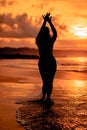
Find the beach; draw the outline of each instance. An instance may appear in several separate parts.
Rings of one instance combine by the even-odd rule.
[[[64,58],[64,61],[62,58],[63,64],[58,58],[58,66],[54,81],[53,87],[52,98],[52,102],[47,104],[48,103],[41,104],[35,101],[41,97],[41,89],[42,81],[39,72],[37,64],[39,62],[36,60],[18,60],[14,59],[16,60],[1,60],[0,65],[0,118],[0,129],[3,130],[25,130],[23,129],[30,130],[45,130],[43,129],[49,130],[53,129],[58,130],[86,130],[87,128],[87,74],[86,69],[87,67],[85,62],[85,67],[84,69],[84,65],[81,61],[78,66],[75,64],[69,65],[69,60],[67,65]],[[60,66],[60,63],[64,65]]]
[[[6,82],[6,84],[4,83],[0,80],[0,130],[23,130],[23,129],[16,121],[15,114],[15,110],[20,107],[18,106],[14,103],[15,99],[13,95],[12,97],[12,93],[14,93],[12,89],[11,90],[11,85],[8,84],[8,87]]]

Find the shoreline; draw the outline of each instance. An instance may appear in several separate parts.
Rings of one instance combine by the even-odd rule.
[[[19,106],[14,103],[9,102],[11,103],[6,102],[8,103],[4,102],[6,103],[0,103],[0,129],[3,130],[24,130],[24,129],[21,125],[17,123],[16,118],[16,109],[17,109],[21,106]],[[1,99],[3,100],[2,97]]]
[[[60,129],[61,125],[65,128],[68,126],[75,128],[75,126],[78,130],[80,127],[83,129],[87,128],[87,100],[87,73],[78,72],[57,71],[56,76],[55,74],[52,97],[54,104],[51,108],[53,109],[49,109],[49,107],[43,107],[36,103],[29,103],[29,99],[31,101],[33,98],[36,99],[41,97],[41,88],[42,82],[41,77],[38,70],[35,68],[37,63],[36,61],[27,62],[22,61],[18,60],[19,61],[13,60],[8,61],[7,59],[6,61],[2,61],[0,65],[0,93],[0,130],[24,130],[23,123],[22,126],[17,122],[17,113],[19,109],[19,113],[20,112],[24,111],[24,114],[22,116],[24,120],[22,121],[27,121],[28,119],[28,127],[31,127],[31,125],[34,125],[34,128],[38,127],[39,129],[41,126],[41,122],[43,125],[45,124],[44,119],[46,119],[47,126],[53,126],[53,130],[55,128],[56,130],[56,125],[57,123]],[[22,102],[25,101],[24,105],[17,104],[15,103],[20,103]],[[44,125],[40,130],[44,130]],[[73,121],[78,120],[78,123]],[[80,122],[83,125],[79,126]],[[28,101],[28,104],[25,102]],[[74,119],[73,117],[74,114]],[[27,128],[27,123],[26,126]]]
[[[40,94],[37,92],[40,92],[40,86],[36,87],[35,86],[34,82],[27,82],[21,83],[17,81],[19,80],[12,78],[14,79],[9,79],[7,83],[4,79],[7,78],[8,80],[8,77],[6,77],[2,76],[2,82],[0,78],[0,130],[25,130],[24,128],[28,128],[32,127],[32,130],[33,130],[33,128],[41,127],[41,129],[40,130],[44,130],[43,128],[45,127],[44,123],[46,123],[46,127],[50,126],[49,127],[49,130],[50,130],[50,127],[57,129],[58,127],[61,128],[66,128],[66,130],[68,125],[71,129],[73,123],[73,129],[76,126],[77,129],[81,127],[79,125],[80,121],[82,123],[81,128],[83,128],[87,127],[87,115],[86,111],[87,105],[86,100],[87,98],[86,93],[87,87],[86,89],[87,80],[68,80],[58,79],[60,80],[55,79],[53,91],[52,96],[54,103],[51,108],[43,106],[34,102],[33,104],[31,101],[33,98],[33,94],[34,96],[34,99],[37,99],[38,96],[40,97]],[[24,119],[23,120],[24,126],[23,128],[23,123],[22,126],[17,122],[17,117],[16,119],[17,113],[18,112],[19,112],[23,115],[22,116],[20,120]],[[16,102],[21,102],[23,101],[25,102],[24,106],[23,104],[16,104]],[[79,122],[75,122],[73,117],[73,113],[76,120],[77,118]],[[39,121],[37,122],[36,123],[36,118]],[[41,126],[41,122],[43,123],[42,127]],[[40,83],[36,84],[39,85],[40,85]],[[47,120],[45,122],[44,118],[45,119]],[[39,95],[34,95],[37,94],[38,93]],[[80,112],[84,111],[83,112],[83,113]],[[18,115],[19,117],[21,116],[19,115]],[[30,99],[30,104],[29,102]],[[77,114],[76,112],[77,109]],[[70,121],[71,118],[71,123]],[[78,108],[79,106],[79,110]],[[84,121],[85,119],[85,123]]]
[[[24,129],[21,125],[17,123],[16,116],[16,111],[19,107],[20,109],[20,105],[16,104],[15,101],[16,100],[13,94],[13,97],[12,94],[13,93],[12,90],[8,84],[8,87],[4,85],[7,83],[7,82],[3,84],[0,80],[0,130],[24,130]],[[9,81],[8,82],[9,84]]]

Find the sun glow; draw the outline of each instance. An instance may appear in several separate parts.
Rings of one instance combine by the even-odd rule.
[[[78,61],[83,62],[87,62],[87,58],[83,57],[78,57]]]
[[[83,38],[87,38],[87,27],[79,25],[75,25],[77,26],[73,26],[72,29],[72,33],[73,33],[75,37]]]
[[[85,81],[79,80],[75,80],[74,82],[75,86],[79,87],[83,87],[85,83],[83,82]]]

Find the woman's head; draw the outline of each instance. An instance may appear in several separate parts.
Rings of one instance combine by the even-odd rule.
[[[41,28],[40,32],[37,38],[36,37],[36,42],[39,46],[40,43],[44,43],[45,46],[45,43],[48,43],[50,39],[49,28],[45,26],[42,28]]]
[[[49,28],[45,26],[42,30],[42,35],[45,36],[49,36]]]

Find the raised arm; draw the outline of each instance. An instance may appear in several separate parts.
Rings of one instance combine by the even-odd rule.
[[[44,21],[38,34],[39,35],[42,30],[45,26],[47,21],[45,19]]]
[[[53,36],[51,38],[51,42],[54,43],[54,41],[55,41],[57,36],[57,32],[51,20],[52,16],[51,18],[50,13],[45,14],[47,15],[42,16],[44,20],[44,21],[38,34],[36,38],[36,43],[38,46],[41,36],[40,38],[41,34],[41,33],[46,24],[47,21],[49,23],[53,33]]]
[[[55,41],[57,36],[57,32],[51,20],[51,16],[48,21],[48,23],[49,23],[53,33],[52,40]]]
[[[41,37],[40,36],[42,31],[45,26],[47,21],[44,17],[43,15],[44,20],[40,30],[36,38],[36,42],[37,46]]]
[[[47,15],[42,15],[42,16],[44,20],[43,24],[42,25],[38,35],[39,35],[42,30],[45,26],[47,21],[49,20],[50,23],[51,19],[51,16],[49,19],[50,13],[45,14]]]

